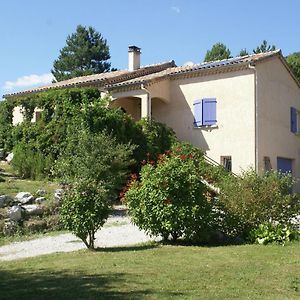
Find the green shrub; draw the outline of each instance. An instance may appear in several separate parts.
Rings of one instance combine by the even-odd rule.
[[[109,208],[117,196],[119,191],[127,178],[128,168],[131,163],[130,157],[134,146],[118,144],[115,139],[110,136],[103,134],[94,134],[84,131],[79,131],[70,136],[70,140],[64,153],[58,160],[55,167],[56,173],[67,185],[67,189],[62,201],[62,206],[60,211],[64,225],[75,234],[82,239],[88,248],[94,248],[94,237],[95,233],[104,223],[108,216]]]
[[[80,182],[76,182],[68,187],[64,196],[62,206],[60,212],[62,221],[66,229],[71,231],[84,242],[88,249],[94,249],[95,232],[103,226],[109,214],[110,209],[110,205],[108,192],[105,188],[95,181],[87,180],[81,180]]]
[[[148,153],[148,159],[152,160],[156,160],[157,156],[163,153],[168,150],[170,150],[173,144],[177,141],[175,133],[172,129],[168,127],[164,124],[157,122],[153,120],[142,119],[136,123],[142,128],[143,136],[145,137],[146,143],[145,147],[144,152]],[[145,154],[144,157],[145,159]]]
[[[24,142],[20,142],[14,149],[14,157],[12,161],[12,165],[17,174],[23,178],[40,179],[46,177],[49,173],[49,171],[53,162],[51,156],[44,156],[40,151],[36,151],[30,144],[25,144]]]
[[[140,228],[152,235],[162,235],[163,239],[168,239],[170,235],[174,241],[181,236],[190,240],[206,240],[214,229],[213,199],[208,197],[206,186],[202,182],[199,173],[192,156],[170,152],[167,154],[161,155],[156,164],[152,163],[148,163],[141,168],[140,181],[133,179],[129,188],[125,195],[125,200],[128,206],[132,221]]]
[[[271,243],[277,243],[283,245],[287,242],[298,239],[300,238],[300,232],[292,229],[291,227],[285,225],[279,224],[275,225],[270,223],[265,223],[267,224],[260,224],[257,228],[250,231],[249,236],[249,240],[254,243],[261,244],[265,245]]]
[[[293,178],[289,175],[283,175],[273,171],[260,175],[251,169],[242,173],[241,177],[224,177],[220,186],[220,192],[218,205],[220,210],[224,213],[223,222],[223,231],[229,235],[235,236],[240,235],[247,236],[250,231],[265,223],[274,222],[285,225],[288,225],[290,221],[299,211],[300,204],[299,197],[295,194],[291,193],[293,185]]]

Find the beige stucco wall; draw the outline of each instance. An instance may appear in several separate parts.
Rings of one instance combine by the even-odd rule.
[[[152,114],[153,118],[168,125],[174,129],[179,139],[188,141],[203,149],[209,157],[220,163],[221,156],[232,156],[232,171],[238,173],[242,170],[255,165],[254,136],[254,74],[250,69],[241,71],[194,78],[178,79],[170,81],[170,102],[156,101],[152,104]],[[205,128],[194,128],[193,123],[194,119],[193,104],[194,100],[203,98],[216,98],[217,102],[217,126],[213,128],[209,127]]]
[[[258,166],[261,171],[264,167],[263,158],[266,156],[270,157],[272,168],[277,170],[277,156],[294,160],[293,165],[293,175],[300,179],[300,136],[295,134],[290,131],[290,107],[294,107],[300,111],[300,89],[280,60],[281,59],[275,57],[267,61],[256,66],[257,73],[258,119]],[[299,184],[298,189],[300,190]]]
[[[24,118],[24,117],[22,113],[22,107],[20,106],[16,106],[18,107],[14,107],[13,112],[13,119],[12,121],[14,126],[16,126],[18,124],[23,122]]]
[[[141,99],[136,97],[124,97],[112,101],[109,106],[112,107],[121,107],[126,110],[126,113],[130,114],[136,122],[137,121],[141,118]]]
[[[23,122],[24,118],[22,111],[23,111],[22,107],[20,106],[16,106],[18,107],[14,107],[13,114],[13,124],[14,126],[18,125],[18,124]],[[35,108],[33,114],[31,121],[33,123],[35,123],[39,117],[39,115],[42,111],[43,110],[39,108]]]

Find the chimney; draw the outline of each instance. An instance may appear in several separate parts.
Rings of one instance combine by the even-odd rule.
[[[128,49],[128,69],[129,71],[133,71],[139,69],[140,67],[140,56],[141,52],[140,51],[141,49],[135,46],[129,46]]]

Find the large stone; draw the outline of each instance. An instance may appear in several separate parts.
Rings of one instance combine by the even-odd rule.
[[[10,220],[17,222],[21,220],[22,218],[22,210],[21,206],[17,205],[16,205],[12,206],[12,207],[8,209],[8,216]]]
[[[10,220],[6,220],[3,229],[3,234],[6,236],[11,236],[13,235],[17,232],[18,226],[17,222]]]
[[[45,195],[47,193],[46,190],[42,189],[38,189],[40,190],[37,190],[36,195],[41,197]]]
[[[22,204],[30,203],[34,198],[30,193],[26,192],[20,192],[16,195],[15,199],[17,199],[15,200]]]
[[[12,152],[8,154],[6,158],[6,160],[9,164],[12,160],[14,155]]]
[[[46,198],[44,197],[39,197],[35,199],[35,203],[38,204],[40,204],[46,201]]]
[[[0,195],[0,208],[1,208],[5,206],[8,199],[9,198],[5,195]]]
[[[25,212],[25,214],[30,216],[33,215],[42,215],[43,213],[43,208],[41,206],[34,204],[27,204],[29,205],[25,205],[21,206],[24,208]]]
[[[61,200],[63,196],[64,190],[62,189],[56,189],[54,194],[55,200],[60,201],[61,201]]]

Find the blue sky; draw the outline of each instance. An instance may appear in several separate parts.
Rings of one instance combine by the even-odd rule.
[[[11,0],[7,1],[1,0],[0,5],[0,35],[1,39],[0,54],[0,97],[4,94],[45,84],[51,80],[50,72],[54,61],[59,56],[59,50],[64,46],[67,35],[75,31],[77,25],[92,26],[106,38],[110,49],[112,66],[121,69],[127,68],[127,46],[133,44],[142,48],[141,63],[145,65],[174,59],[178,66],[188,61],[196,63],[202,62],[206,52],[215,42],[223,42],[231,51],[235,57],[243,47],[251,51],[265,39],[271,44],[275,44],[277,48],[281,48],[284,55],[300,51],[300,30],[299,23],[300,1],[296,0],[253,0],[249,1],[231,0],[105,0],[42,0]]]

